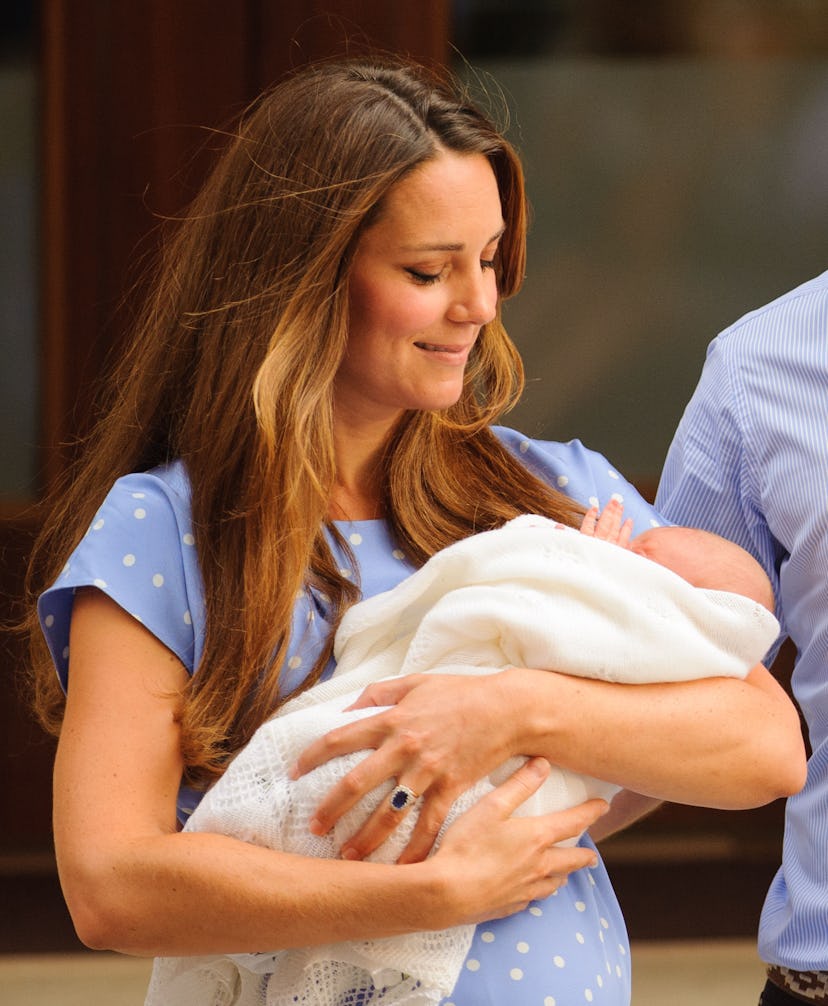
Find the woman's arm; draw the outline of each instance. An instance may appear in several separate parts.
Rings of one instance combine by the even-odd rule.
[[[533,761],[450,829],[439,852],[426,862],[404,867],[354,862],[303,859],[217,835],[176,831],[175,801],[182,768],[176,719],[177,697],[187,680],[183,666],[155,637],[98,590],[84,590],[77,594],[72,621],[69,692],[55,768],[54,827],[61,883],[80,938],[90,946],[137,954],[183,955],[257,951],[438,928],[512,913],[534,898],[549,896],[572,870],[591,863],[594,854],[584,849],[558,849],[555,843],[590,826],[607,805],[595,800],[568,813],[537,820],[512,818],[513,810],[544,780],[543,763]]]
[[[554,764],[611,782],[650,798],[718,808],[741,809],[758,806],[797,791],[805,781],[805,752],[797,713],[792,703],[764,667],[756,666],[745,679],[709,678],[677,683],[617,684],[520,667],[481,677],[426,675],[396,679],[369,686],[359,705],[393,706],[388,711],[331,732],[304,752],[295,770],[300,773],[344,752],[372,747],[375,752],[333,789],[318,810],[318,830],[324,833],[359,796],[390,777],[427,797],[404,861],[414,861],[426,854],[455,797],[509,756],[520,753],[545,757]],[[382,842],[395,823],[392,815],[380,809],[348,843],[354,856],[365,856]]]

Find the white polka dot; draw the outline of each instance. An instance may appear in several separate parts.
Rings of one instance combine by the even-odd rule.
[[[529,910],[530,914],[536,917],[540,917],[544,914],[541,908],[537,906],[532,906]]]
[[[529,952],[530,948],[529,944],[524,941],[521,941],[516,944],[516,949],[518,953],[525,954]]]
[[[300,657],[296,656],[292,656],[288,661],[287,665],[289,669],[295,670],[300,667],[302,662]]]
[[[576,941],[580,944],[585,944],[585,938],[583,934],[577,931],[575,935]]]
[[[182,541],[184,545],[190,546],[194,546],[195,540],[193,533],[185,533],[182,537]]]
[[[618,949],[619,953],[623,956],[626,956],[627,954],[626,948],[622,945],[618,944]]]
[[[153,575],[152,580],[153,585],[157,588],[160,588],[164,583],[164,578],[162,574],[158,573]]]
[[[621,504],[624,502],[624,498],[622,494],[618,493],[612,493],[611,499]]]
[[[63,648],[62,653],[63,660],[68,659],[69,653],[69,647],[67,646]]]
[[[134,518],[138,520],[143,520],[146,516],[146,509],[138,507],[133,512]]]
[[[543,1006],[556,1006],[556,999],[552,996],[546,996],[543,1002]]]
[[[130,553],[123,556],[122,560],[122,564],[126,567],[131,567],[135,565],[136,559],[135,555]]]
[[[49,613],[44,620],[44,623],[47,628],[51,628],[54,625],[55,619],[53,615]]]
[[[621,978],[623,974],[623,973],[622,969],[620,965],[616,965],[615,969],[617,977]]]
[[[603,982],[603,977],[599,974],[600,975],[596,975],[596,983],[600,989],[601,988],[602,988],[604,983]]]
[[[93,585],[101,589],[106,589],[107,585],[106,581],[99,579],[93,579]]]
[[[605,939],[603,931],[599,931],[599,935],[598,933],[600,943],[605,943]]]
[[[597,497],[591,496],[588,501],[591,507],[599,507],[600,503]]]
[[[523,440],[519,446],[519,451],[524,454],[528,452],[530,445],[529,441]]]
[[[601,917],[600,919],[600,923],[603,929],[607,929],[609,928],[609,924],[607,920],[605,918]]]
[[[134,492],[131,494],[133,499],[142,499],[146,498],[146,494],[142,492]]]
[[[131,617],[132,617],[138,622],[142,624],[143,624],[143,620],[141,616],[135,612],[131,612]]]
[[[589,873],[587,874],[589,882],[592,887],[596,886],[596,882],[591,872],[587,872]]]
[[[495,933],[490,931],[486,931],[481,934],[481,940],[485,943],[493,943],[495,940]]]
[[[576,910],[581,913],[585,912],[586,908],[586,904],[582,901],[576,901],[575,906]]]
[[[562,488],[568,485],[569,481],[568,476],[564,475],[559,475],[556,480],[558,487]]]
[[[392,552],[392,556],[397,560],[401,561],[405,559],[405,553],[398,549],[394,549]]]
[[[512,980],[517,981],[523,980],[524,972],[519,968],[512,968],[509,973]]]
[[[660,527],[662,523],[654,518],[651,518],[649,522],[651,527]]]
[[[352,570],[345,568],[340,568],[339,572],[341,576],[346,578],[350,578],[352,574]]]
[[[101,530],[104,526],[106,521],[102,518],[96,521],[92,526],[92,530],[97,531]]]
[[[592,1002],[594,997],[592,990],[588,987],[584,992],[584,997],[587,1002]]]
[[[358,533],[354,532],[349,536],[349,540],[352,545],[357,546],[361,544],[363,540],[362,536]]]
[[[183,615],[183,620],[186,625],[192,625],[192,619],[191,614],[189,610],[186,610]]]
[[[619,479],[619,474],[615,471],[611,469],[610,468],[607,472],[608,477],[615,480]]]
[[[471,958],[466,961],[465,966],[467,970],[474,972],[478,971],[480,968],[480,963],[477,959]]]
[[[557,955],[553,957],[553,961],[554,965],[558,968],[564,968],[566,965],[565,959],[561,955]]]

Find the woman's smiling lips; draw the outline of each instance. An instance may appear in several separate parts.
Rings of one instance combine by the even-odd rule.
[[[418,341],[413,344],[419,349],[435,356],[439,358],[443,358],[445,362],[456,363],[464,362],[471,348],[471,344],[453,345],[447,345],[430,343],[421,341]]]

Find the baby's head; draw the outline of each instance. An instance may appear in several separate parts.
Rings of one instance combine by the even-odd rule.
[[[734,543],[710,532],[689,527],[658,527],[644,532],[630,542],[630,550],[648,558],[672,570],[694,586],[742,594],[760,604],[773,613],[775,606],[773,593],[769,579],[760,565],[750,554]]]

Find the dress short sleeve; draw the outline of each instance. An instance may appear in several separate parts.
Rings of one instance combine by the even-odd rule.
[[[100,589],[152,633],[180,659],[190,674],[197,665],[203,643],[204,613],[203,592],[190,516],[189,487],[180,462],[151,472],[131,474],[119,479],[109,492],[81,542],[73,552],[57,581],[40,597],[37,612],[63,688],[68,686],[69,628],[75,590],[88,585]]]
[[[531,439],[515,430],[504,427],[494,427],[493,431],[501,441],[534,475],[585,507],[596,506],[603,509],[614,496],[623,503],[625,516],[633,519],[635,535],[649,528],[669,524],[607,460],[603,455],[586,447],[578,439],[563,443]]]

